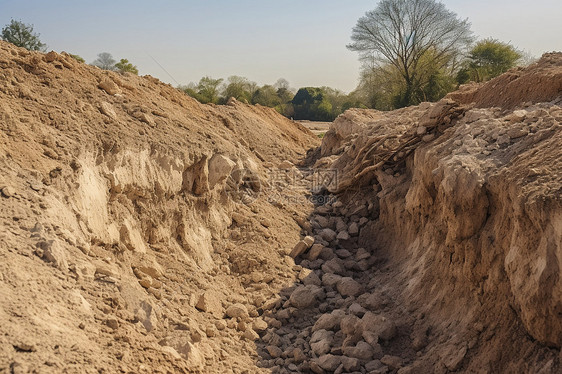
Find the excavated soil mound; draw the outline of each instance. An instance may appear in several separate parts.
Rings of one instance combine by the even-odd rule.
[[[0,372],[209,372],[226,373],[255,369],[255,340],[266,325],[257,310],[296,277],[291,266],[286,263],[285,254],[297,240],[310,204],[286,204],[266,199],[267,177],[282,161],[303,158],[307,150],[320,144],[318,138],[301,126],[264,107],[250,106],[232,101],[226,106],[201,105],[172,87],[153,78],[117,74],[79,63],[65,53],[33,53],[0,41],[0,355]]]

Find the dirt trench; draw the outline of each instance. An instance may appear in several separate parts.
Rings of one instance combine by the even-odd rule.
[[[350,110],[334,121],[311,162],[315,173],[333,172],[339,176],[313,188],[326,203],[315,206],[303,233],[312,236],[296,246],[293,255],[310,248],[295,258],[299,269],[298,282],[280,291],[280,300],[264,314],[271,327],[258,343],[259,365],[275,372],[350,373],[445,373],[460,372],[505,373],[558,373],[561,369],[560,269],[562,264],[561,187],[562,55],[553,53],[525,69],[516,69],[487,83],[464,87],[437,103],[428,103],[387,113],[364,110]]]
[[[107,72],[78,62],[67,54],[30,52],[0,41],[0,300],[0,373],[272,373],[445,373],[449,372],[560,373],[562,233],[561,222],[562,148],[562,56],[553,53],[526,69],[517,69],[486,84],[465,87],[444,100],[389,112],[350,109],[334,122],[321,141],[304,127],[267,108],[231,101],[225,106],[203,105],[153,78]],[[499,91],[507,101],[493,101]]]

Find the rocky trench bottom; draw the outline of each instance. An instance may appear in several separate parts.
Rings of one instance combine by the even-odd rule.
[[[259,358],[257,366],[275,373],[404,373],[411,372],[406,367],[426,345],[428,331],[412,333],[415,318],[405,311],[399,299],[395,297],[399,290],[393,276],[394,270],[386,266],[387,260],[384,253],[373,253],[362,245],[359,235],[362,228],[378,216],[378,206],[365,200],[356,200],[347,205],[332,194],[312,194],[301,188],[302,198],[315,203],[314,209],[303,226],[309,234],[297,243],[289,255],[295,262],[294,270],[298,272],[295,284],[280,291],[279,297],[263,305],[262,319],[268,324],[255,341]],[[318,178],[325,170],[307,170],[309,180]],[[463,357],[456,362],[451,362],[448,369],[456,369]],[[238,317],[242,322],[244,313]]]

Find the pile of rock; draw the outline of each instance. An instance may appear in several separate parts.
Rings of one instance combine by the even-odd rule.
[[[404,362],[402,358],[386,354],[384,346],[398,336],[398,329],[395,323],[385,312],[386,300],[376,288],[375,282],[370,281],[370,274],[378,259],[358,244],[359,232],[377,212],[378,205],[361,200],[350,206],[337,201],[316,208],[310,219],[313,236],[308,236],[297,244],[291,254],[303,268],[298,276],[299,282],[293,287],[285,289],[278,304],[271,309],[264,312],[264,320],[270,325],[261,341],[261,367],[273,368],[273,372],[356,373],[384,373],[401,368]]]

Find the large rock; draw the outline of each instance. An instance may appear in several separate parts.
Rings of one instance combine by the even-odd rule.
[[[6,186],[1,189],[1,191],[3,196],[8,198],[13,196],[15,195],[15,191],[13,187],[9,186]]]
[[[363,341],[359,341],[356,346],[348,347],[344,347],[343,350],[344,355],[366,361],[373,358],[373,348],[367,343]]]
[[[329,352],[330,352],[334,338],[334,332],[325,330],[316,330],[312,335],[309,342],[312,350],[317,356],[321,356]]]
[[[289,299],[289,303],[293,306],[298,309],[303,309],[311,307],[317,304],[319,300],[325,297],[323,290],[319,287],[314,285],[309,285],[305,286],[300,286],[295,289],[291,294]]]
[[[352,296],[356,296],[360,294],[362,290],[362,286],[356,281],[350,277],[344,277],[339,280],[336,286],[339,293],[344,297]]]
[[[379,336],[380,339],[385,340],[390,340],[396,336],[397,329],[395,323],[389,319],[381,315],[378,315],[371,312],[368,312],[362,317],[361,322],[362,330],[372,332]]]
[[[38,251],[38,255],[45,261],[54,264],[58,268],[65,271],[68,267],[68,263],[66,253],[62,247],[58,240],[48,240],[46,241],[41,241],[36,244]]]
[[[114,95],[120,93],[120,90],[116,83],[112,81],[112,80],[108,78],[104,78],[99,84],[98,87],[103,90],[110,95]]]
[[[289,256],[293,258],[295,258],[303,253],[312,246],[314,242],[314,238],[310,236],[306,236],[304,239],[298,242],[290,253]]]
[[[342,274],[345,272],[345,268],[342,263],[342,261],[338,258],[334,258],[330,260],[325,262],[322,266],[322,270],[326,273]]]
[[[226,315],[231,318],[238,318],[245,319],[249,318],[249,314],[247,309],[243,304],[237,303],[228,307],[226,311]]]
[[[310,285],[321,286],[322,282],[318,276],[315,272],[308,269],[305,269],[308,271],[304,272],[304,268],[299,274],[299,278],[305,286],[306,285]]]
[[[346,315],[346,316],[342,318],[340,324],[340,328],[343,334],[346,335],[354,335],[359,331],[361,331],[361,321],[357,316],[351,315]]]
[[[343,356],[342,359],[343,369],[344,367],[345,372],[350,373],[355,372],[360,370],[361,366],[359,359],[352,357],[347,357]]]
[[[199,296],[198,300],[195,306],[198,309],[212,314],[217,317],[222,317],[224,313],[224,309],[223,309],[220,296],[215,292],[208,290],[203,293]]]
[[[346,231],[343,231],[339,232],[336,238],[339,240],[344,241],[349,240],[350,238],[350,236],[348,232]]]
[[[100,109],[99,107],[101,113],[113,119],[117,119],[117,116],[113,107],[110,103],[106,102],[102,102],[100,105]]]
[[[323,245],[318,243],[319,244],[313,244],[308,253],[308,259],[311,261],[315,261],[320,255],[324,247]]]
[[[322,277],[322,283],[325,287],[329,287],[334,288],[341,279],[342,278],[340,275],[329,273],[325,273]]]
[[[345,316],[345,311],[340,309],[336,309],[330,313],[328,313],[321,315],[313,326],[312,329],[313,332],[319,330],[332,330],[340,326],[342,320]]]
[[[357,236],[359,232],[359,226],[357,222],[352,222],[354,223],[351,223],[348,229],[348,231],[349,235],[353,236]]]
[[[326,354],[317,358],[315,361],[322,369],[329,371],[335,371],[341,363],[342,362],[342,358],[343,357],[330,354]]]
[[[236,164],[236,163],[225,156],[220,154],[215,154],[209,159],[208,164],[208,178],[209,188],[212,189],[218,184],[225,181],[232,171]]]
[[[330,222],[329,218],[326,217],[321,215],[317,215],[312,219],[317,222],[320,228],[331,228]]]
[[[337,236],[337,233],[333,230],[329,228],[324,228],[326,229],[321,230],[319,234],[321,238],[327,241],[327,242],[331,242],[335,240]]]

